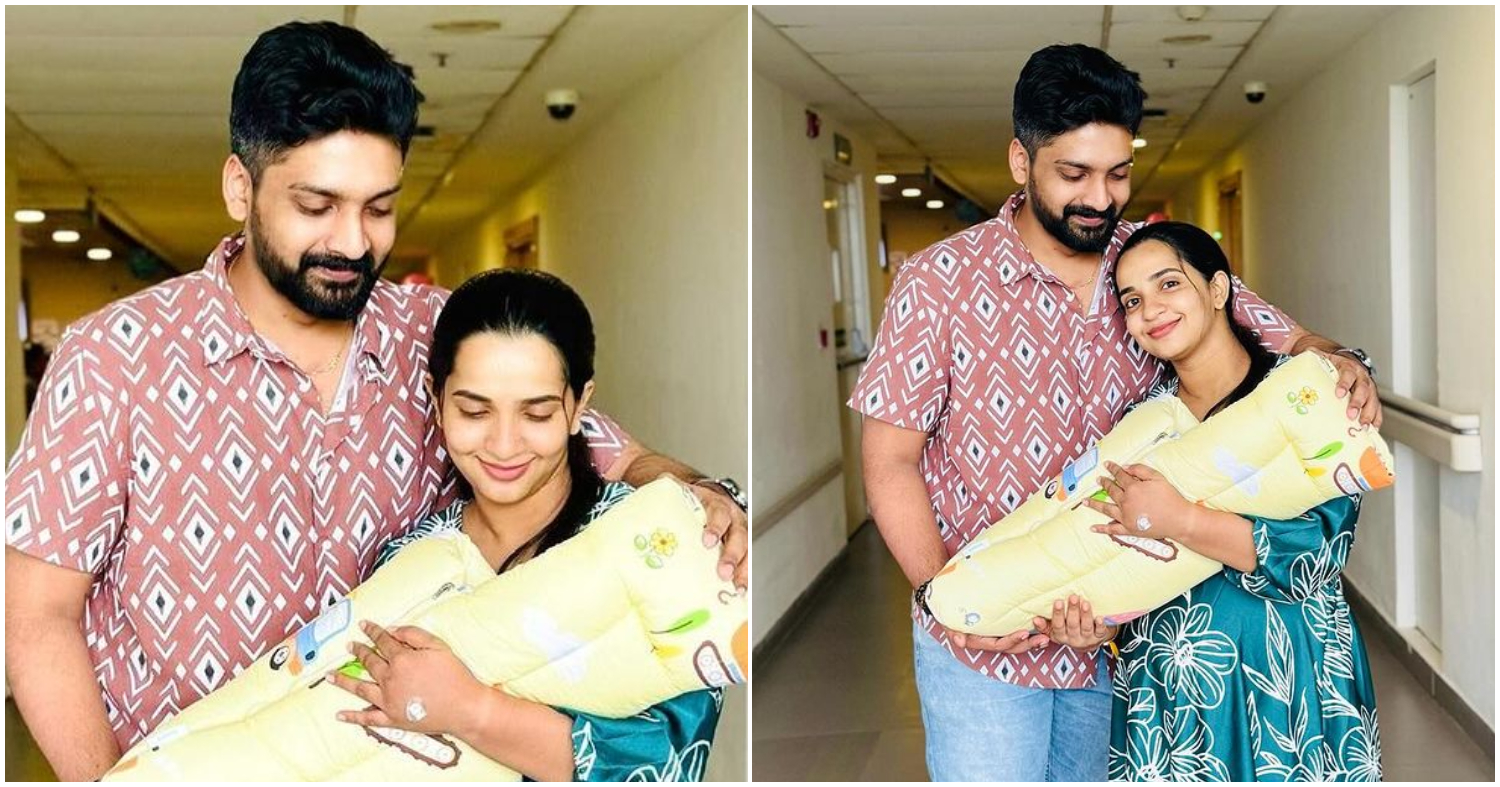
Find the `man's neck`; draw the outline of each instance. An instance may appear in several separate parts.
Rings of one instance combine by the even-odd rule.
[[[1034,260],[1047,268],[1066,282],[1075,284],[1091,276],[1098,270],[1103,255],[1096,252],[1078,252],[1061,243],[1043,227],[1024,195],[1016,209],[1013,219],[1019,236]]]
[[[252,245],[247,242],[237,258],[227,262],[226,276],[232,295],[254,330],[282,348],[290,347],[295,341],[316,337],[347,337],[351,325],[351,321],[318,319],[303,312],[273,288],[261,271],[254,256]]]

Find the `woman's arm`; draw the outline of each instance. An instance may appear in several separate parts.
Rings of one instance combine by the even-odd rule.
[[[1133,465],[1127,469],[1108,462],[1106,466],[1114,476],[1102,479],[1103,487],[1110,497],[1110,503],[1087,499],[1084,504],[1114,519],[1110,524],[1093,527],[1094,532],[1139,538],[1168,539],[1177,542],[1197,553],[1244,572],[1254,571],[1257,561],[1251,523],[1236,514],[1221,512],[1188,502],[1156,470],[1144,465]]]
[[[548,706],[516,698],[496,688],[486,687],[479,692],[464,720],[453,733],[481,754],[537,781],[572,781],[575,767],[572,733],[573,722],[570,717]]]

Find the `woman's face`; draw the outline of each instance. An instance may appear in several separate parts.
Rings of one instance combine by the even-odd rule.
[[[1144,242],[1123,254],[1117,265],[1116,282],[1128,332],[1146,352],[1163,360],[1176,361],[1192,353],[1223,317],[1218,311],[1227,299],[1227,277],[1216,273],[1213,283],[1208,282],[1195,268],[1182,262],[1171,247],[1155,240]]]
[[[504,504],[518,503],[532,496],[560,473],[566,474],[568,436],[580,428],[580,418],[594,387],[591,381],[586,385],[580,402],[565,383],[561,356],[547,340],[536,334],[513,336],[487,332],[471,335],[459,344],[453,369],[441,393],[439,422],[453,463],[473,488],[476,498]]]

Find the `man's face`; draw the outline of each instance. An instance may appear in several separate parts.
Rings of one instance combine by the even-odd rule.
[[[296,147],[281,160],[266,166],[254,186],[247,232],[257,266],[274,289],[305,314],[320,320],[352,320],[362,311],[393,246],[396,222],[393,206],[402,171],[401,152],[392,142],[377,136],[343,130]]]
[[[1039,149],[1027,168],[1026,188],[1027,202],[1039,222],[1057,240],[1075,252],[1100,253],[1107,247],[1130,195],[1130,174],[1133,158],[1132,135],[1121,126],[1093,123],[1061,135]]]

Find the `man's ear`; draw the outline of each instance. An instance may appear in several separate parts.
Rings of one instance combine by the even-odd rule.
[[[231,154],[225,162],[222,175],[222,188],[226,209],[232,219],[237,223],[244,224],[250,215],[253,196],[253,180],[248,170],[237,155]]]
[[[433,406],[436,422],[440,429],[442,428],[442,408],[441,403],[434,391],[432,374],[425,373],[423,383],[426,392]]]
[[[1025,186],[1029,179],[1029,172],[1031,164],[1031,158],[1020,141],[1013,138],[1008,151],[1008,161],[1013,179],[1021,186]]]
[[[570,434],[577,434],[581,431],[582,417],[589,407],[595,390],[595,384],[593,380],[589,380],[584,386],[570,425]]]

